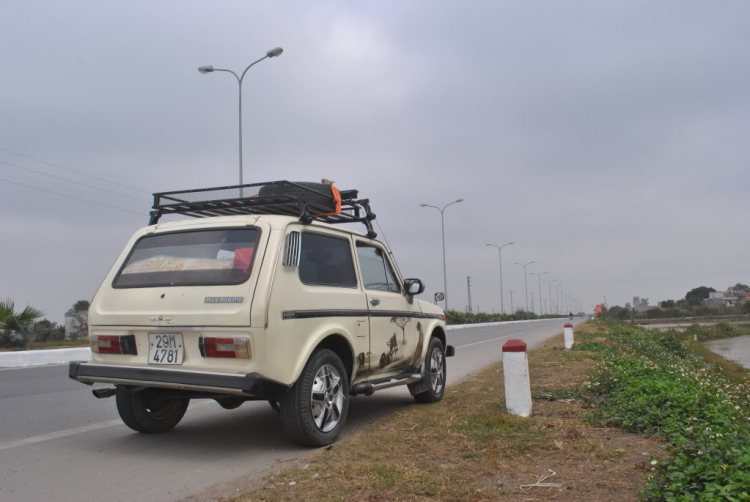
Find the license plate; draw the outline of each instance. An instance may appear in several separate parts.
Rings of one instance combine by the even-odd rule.
[[[178,365],[182,364],[184,350],[182,334],[171,334],[149,333],[149,340],[150,346],[148,364],[171,364]]]

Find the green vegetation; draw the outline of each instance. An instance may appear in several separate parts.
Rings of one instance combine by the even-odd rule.
[[[553,318],[563,318],[567,315],[545,315],[541,316],[534,313],[520,310],[513,314],[468,313],[450,310],[446,312],[446,322],[448,325],[459,324],[471,324],[520,320],[527,320]]]
[[[685,329],[683,333],[685,338],[702,342],[712,340],[741,336],[746,335],[750,335],[750,330],[745,329],[741,329],[734,325],[725,322],[721,322],[714,325],[704,325],[694,324]],[[674,333],[678,336],[680,334]]]
[[[31,307],[27,307],[21,312],[15,312],[15,306],[12,300],[8,299],[0,304],[0,349],[21,350],[33,350],[55,348],[80,347],[88,345],[87,335],[88,331],[87,318],[84,314],[89,307],[89,301],[79,300],[68,311],[78,322],[70,334],[71,340],[65,340],[65,327],[45,318],[39,319],[44,313]]]
[[[700,286],[691,290],[686,294],[685,299],[689,305],[700,305],[705,299],[709,298],[709,294],[717,291],[713,288],[704,286]]]
[[[625,428],[633,432],[658,435],[667,442],[670,458],[651,461],[652,469],[647,482],[645,496],[647,500],[684,501],[750,501],[750,381],[746,375],[740,381],[726,377],[718,366],[705,360],[694,352],[681,333],[644,329],[619,323],[599,324],[610,332],[605,336],[611,343],[602,354],[602,362],[584,385],[589,389],[592,402],[598,409],[590,414],[591,421],[604,426]]]
[[[0,303],[0,347],[7,348],[25,347],[28,342],[35,320],[44,315],[41,311],[28,306],[20,312],[16,312],[14,303],[12,299],[7,299]]]

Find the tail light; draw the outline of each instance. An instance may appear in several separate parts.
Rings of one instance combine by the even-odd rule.
[[[227,358],[233,358],[250,359],[250,354],[249,342],[248,338],[228,338],[206,337],[200,337],[199,342],[199,348],[202,357]]]
[[[137,350],[134,335],[92,335],[90,338],[91,352],[103,354],[118,354],[137,355]]]

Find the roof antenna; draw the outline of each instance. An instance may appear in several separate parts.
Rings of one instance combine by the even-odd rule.
[[[382,229],[381,225],[377,219],[374,219],[386,243],[387,248],[388,252],[392,259],[393,264],[394,263],[398,273],[402,278],[403,276],[400,270],[397,262],[393,253],[389,242],[386,235]]]

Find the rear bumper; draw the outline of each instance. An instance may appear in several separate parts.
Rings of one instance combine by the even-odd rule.
[[[106,383],[144,387],[157,387],[244,396],[261,399],[278,399],[288,387],[283,384],[263,377],[256,373],[244,374],[235,374],[146,367],[108,365],[80,362],[72,362],[69,366],[69,378],[88,385],[95,383]]]

